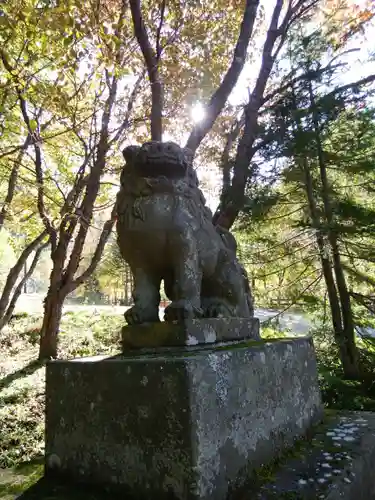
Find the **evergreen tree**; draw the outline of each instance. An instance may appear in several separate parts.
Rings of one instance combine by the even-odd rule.
[[[266,117],[271,126],[264,126],[262,156],[269,161],[276,157],[284,159],[278,173],[283,189],[279,189],[280,202],[283,192],[289,192],[288,201],[297,217],[289,218],[289,229],[301,243],[306,241],[310,257],[305,273],[319,262],[319,271],[314,270],[312,284],[323,276],[328,297],[335,340],[339,349],[344,373],[347,378],[359,378],[361,374],[355,340],[355,323],[347,273],[350,266],[347,260],[347,243],[351,240],[353,248],[364,236],[373,233],[375,217],[372,189],[375,171],[374,155],[369,134],[374,125],[371,111],[362,110],[369,95],[366,85],[374,80],[373,76],[335,88],[334,79],[343,67],[326,34],[317,31],[311,35],[303,37],[299,34],[291,44],[289,51],[291,72],[288,76],[284,91],[269,109]],[[327,65],[321,61],[331,54],[331,60]],[[362,184],[352,180],[358,176],[363,178]],[[347,129],[352,122],[356,125],[351,132]],[[366,139],[362,143],[360,139],[362,133]]]

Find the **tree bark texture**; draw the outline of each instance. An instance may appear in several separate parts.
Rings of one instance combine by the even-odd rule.
[[[42,326],[40,334],[39,360],[57,359],[58,349],[58,336],[64,301],[66,297],[58,288],[58,276],[55,276],[51,281],[45,300],[44,307],[44,314]]]
[[[359,379],[361,375],[358,352],[355,341],[355,329],[351,301],[341,260],[337,234],[334,227],[334,216],[330,199],[330,188],[324,156],[323,145],[321,140],[319,122],[319,117],[311,81],[309,83],[309,95],[315,138],[321,183],[322,183],[322,195],[324,208],[324,212],[327,224],[328,241],[331,247],[333,262],[333,266],[335,274],[337,287],[341,305],[341,311],[343,323],[342,333],[341,331],[340,349],[345,377],[349,379]]]
[[[151,139],[157,141],[162,141],[162,124],[163,102],[163,87],[158,68],[159,56],[152,47],[150,42],[145,24],[143,20],[141,9],[141,4],[140,0],[129,0],[134,30],[134,33],[136,37],[144,58],[151,87]]]
[[[53,267],[50,278],[50,285],[45,299],[44,316],[40,337],[39,360],[56,358],[58,353],[58,336],[63,306],[66,296],[87,280],[95,270],[99,262],[115,222],[116,206],[112,210],[111,218],[104,225],[97,245],[90,263],[86,270],[79,276],[75,278],[70,276],[64,269],[64,264],[67,254],[67,247],[58,246],[56,252],[52,253]],[[78,232],[75,243],[78,237],[83,238]]]
[[[23,250],[16,263],[10,270],[7,277],[0,299],[0,322],[6,314],[11,298],[12,292],[28,258],[34,250],[38,248],[38,247],[46,236],[48,232],[44,231],[36,238]]]
[[[284,0],[277,0],[273,12],[263,48],[261,65],[255,85],[250,95],[249,101],[245,108],[245,123],[243,132],[238,144],[234,165],[232,180],[225,205],[221,204],[214,216],[214,221],[220,226],[230,229],[244,205],[245,199],[245,191],[248,180],[254,175],[251,165],[254,154],[254,143],[258,134],[258,117],[260,109],[264,102],[264,95],[268,81],[276,59],[285,41],[286,36],[290,28],[301,16],[316,5],[317,0],[300,0],[296,2],[289,2],[284,17],[280,23],[280,17],[284,3]]]
[[[7,193],[0,213],[0,232],[3,227],[7,214],[10,205],[13,199],[18,177],[20,166],[21,161],[24,154],[24,150],[21,150],[18,154],[16,160],[15,160],[9,176],[8,183]]]
[[[34,255],[33,260],[28,270],[24,275],[17,285],[13,292],[12,298],[11,298],[6,310],[3,315],[0,319],[0,332],[9,322],[13,314],[18,299],[22,292],[22,289],[25,285],[27,281],[33,274],[42,252],[48,245],[48,242],[39,246]]]

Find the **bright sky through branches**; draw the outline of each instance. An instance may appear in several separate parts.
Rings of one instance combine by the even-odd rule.
[[[198,102],[194,104],[191,109],[191,116],[194,123],[198,123],[204,119],[205,115],[205,111],[203,105],[199,102]]]
[[[369,60],[369,55],[374,49],[373,41],[375,37],[375,22],[371,22],[366,27],[366,32],[365,36],[361,33],[360,37],[356,36],[345,46],[345,51],[358,47],[361,50],[357,52],[352,52],[344,57],[343,60],[347,65],[338,80],[338,84],[344,84],[354,80],[357,80],[375,72],[375,60]],[[247,103],[249,89],[254,85],[261,61],[259,52],[258,57],[250,63],[248,62],[239,78],[238,82],[229,98],[229,104],[236,106]],[[205,111],[202,103],[197,102],[190,108],[190,114],[194,123],[199,123],[205,117]],[[274,7],[274,3],[267,0],[262,3],[265,9],[265,26],[267,26]],[[367,0],[352,0],[353,4],[365,8]],[[166,133],[164,138],[173,140],[173,134]],[[186,133],[186,140],[189,134]],[[260,48],[263,43],[259,43]]]
[[[366,25],[366,31],[355,36],[347,43],[343,52],[354,49],[359,49],[358,51],[354,51],[347,54],[341,58],[342,62],[346,63],[341,73],[336,80],[336,85],[343,85],[357,80],[375,72],[375,57],[373,40],[375,39],[375,21],[373,20]],[[238,82],[228,100],[230,105],[237,106],[247,103],[249,94],[249,90],[254,86],[261,62],[261,54],[260,50],[256,58],[246,64]],[[205,164],[204,170],[206,178],[206,185],[212,191],[208,201],[212,208],[217,205],[220,179],[217,172],[209,168]],[[190,115],[195,123],[199,123],[204,117],[204,106],[197,101],[190,110]],[[274,3],[269,0],[264,0],[263,4],[265,8],[265,27],[268,26],[270,17],[273,11]],[[367,0],[353,0],[353,4],[363,8],[367,5]],[[261,48],[265,34],[264,32],[256,42],[256,46]],[[165,140],[173,140],[173,135],[165,134]],[[182,139],[182,143],[185,143],[189,134],[187,132]],[[198,167],[198,176],[200,170]]]

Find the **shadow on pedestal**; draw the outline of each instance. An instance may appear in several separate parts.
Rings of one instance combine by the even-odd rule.
[[[38,482],[16,498],[19,500],[97,500],[113,500],[113,493],[109,492],[85,485],[81,485],[64,481],[61,479],[41,478]],[[130,500],[130,496],[119,495],[115,498]]]
[[[151,500],[150,496],[145,497],[135,496],[125,490],[124,487],[118,488],[113,487],[106,489],[97,485],[82,484],[66,479],[59,477],[44,477],[20,495],[16,497],[19,500],[112,500],[116,499],[121,500]],[[171,500],[175,497],[170,496],[170,499],[166,495],[165,500]]]

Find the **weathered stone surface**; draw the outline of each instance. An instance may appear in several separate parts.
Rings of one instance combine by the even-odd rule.
[[[259,484],[253,489],[250,484],[242,498],[244,500],[277,500],[281,499],[310,500],[320,499],[329,500],[375,500],[375,414],[368,412],[341,412],[327,412],[323,423],[316,428],[310,439],[300,443],[293,449],[276,466],[258,471]]]
[[[248,472],[271,460],[297,437],[301,436],[321,415],[321,402],[318,388],[315,357],[311,338],[300,338],[265,342],[242,342],[210,348],[177,348],[168,355],[136,355],[49,362],[47,367],[46,410],[46,473],[57,471],[78,480],[127,486],[136,498],[158,498],[224,500],[230,492],[242,484]]]
[[[182,321],[195,318],[238,317],[249,318],[254,315],[252,298],[248,278],[245,270],[236,257],[237,246],[234,236],[227,230],[212,223],[212,213],[206,205],[203,194],[198,185],[198,179],[192,164],[192,153],[172,142],[149,141],[141,146],[129,146],[123,152],[126,163],[120,178],[121,188],[117,196],[117,240],[122,257],[128,262],[134,276],[134,305],[124,313],[127,323],[133,325],[159,321],[160,286],[163,280],[165,293],[172,303],[165,309],[164,320],[169,321]]]
[[[247,339],[260,340],[259,327],[259,319],[255,318],[209,318],[205,319],[195,319],[177,323],[172,323],[164,322],[148,324],[128,326],[123,327],[122,332],[123,349],[168,346],[192,346],[200,344],[210,344],[218,342],[231,341],[235,341]]]

